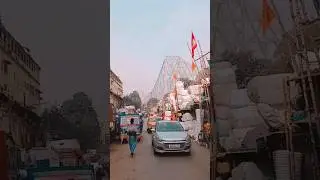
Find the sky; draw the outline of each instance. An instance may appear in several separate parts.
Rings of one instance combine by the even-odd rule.
[[[191,62],[190,55],[187,45],[191,40],[191,32],[194,32],[196,39],[200,41],[203,51],[208,52],[210,48],[210,0],[115,0],[111,0],[110,35],[110,58],[110,64],[111,68],[120,78],[123,82],[125,95],[136,89],[142,97],[147,95],[151,91],[159,73],[165,56],[181,56],[187,61]]]
[[[17,40],[30,49],[32,55],[42,68],[41,75],[41,88],[43,92],[44,102],[45,106],[55,102],[60,103],[64,100],[71,98],[73,93],[79,91],[83,91],[91,97],[100,119],[106,119],[107,99],[107,92],[106,94],[107,80],[106,75],[109,64],[107,60],[109,55],[108,53],[109,43],[107,36],[109,31],[107,13],[106,15],[107,3],[105,0],[56,0],[52,1],[34,0],[23,1],[19,0],[0,0],[0,12],[3,21],[6,27]]]
[[[191,31],[195,32],[196,38],[201,41],[202,50],[209,51],[209,0],[135,0],[111,0],[111,7],[110,28],[109,30],[106,9],[107,5],[105,0],[57,0],[53,1],[33,0],[24,1],[18,0],[0,0],[0,13],[5,26],[18,41],[30,49],[35,61],[41,66],[41,88],[43,92],[44,106],[48,106],[54,103],[59,103],[70,98],[75,92],[82,91],[88,94],[92,99],[100,119],[106,119],[107,100],[106,86],[107,80],[106,75],[109,64],[113,71],[120,76],[124,84],[125,93],[137,90],[143,95],[150,91],[160,70],[162,62],[165,56],[175,55],[184,57],[186,60],[190,60],[186,43],[190,41]],[[111,52],[111,64],[107,61],[109,47]],[[107,36],[110,31],[110,47]]]

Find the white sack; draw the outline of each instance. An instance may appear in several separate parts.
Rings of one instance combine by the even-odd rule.
[[[180,104],[179,103],[179,108],[182,110],[190,110],[190,109],[193,104],[193,102],[184,102]]]
[[[284,104],[284,96],[283,83],[283,79],[288,76],[292,76],[292,74],[273,74],[275,75],[263,76],[259,76],[255,77],[249,81],[247,87],[248,91],[248,95],[253,102],[259,103],[263,103],[271,105],[280,105]],[[291,96],[292,100],[298,93],[298,87],[290,87]]]
[[[165,116],[171,116],[171,111],[165,111]]]
[[[177,81],[176,84],[176,88],[179,89],[183,89],[184,87],[184,83],[181,81]]]
[[[232,109],[231,112],[231,118],[233,125],[234,128],[243,128],[252,127],[264,123],[264,121],[258,112],[257,107],[254,105],[249,105],[249,106],[242,108],[236,109]]]
[[[202,124],[203,123],[204,115],[204,110],[202,109],[203,110],[197,109],[195,111],[196,117],[196,121],[197,121]]]
[[[200,101],[200,96],[198,95],[191,95],[192,98],[195,103],[199,103]]]
[[[224,144],[220,144],[228,151],[231,151],[240,149],[241,147],[241,143],[238,139],[237,141],[237,138],[229,135],[229,137],[226,137],[225,142],[224,140]]]
[[[258,111],[261,116],[264,120],[266,124],[270,127],[277,128],[281,127],[284,124],[285,120],[285,113],[284,111],[280,111],[273,108],[269,105],[267,104],[259,103],[257,106]]]
[[[238,141],[242,144],[243,141],[246,136],[246,134],[254,129],[254,127],[250,127],[248,128],[241,128],[233,129],[229,132],[230,136],[234,137]]]
[[[225,137],[229,136],[229,131],[231,130],[231,126],[229,121],[227,120],[222,120],[218,119],[216,123],[219,135],[219,137]]]
[[[183,90],[185,89],[177,91],[177,94],[180,95],[185,96],[189,95],[188,90]]]
[[[250,100],[247,93],[247,89],[235,89],[237,90],[232,90],[231,94],[230,103],[230,107],[233,108],[240,108],[248,106],[250,104]]]
[[[264,180],[265,178],[263,174],[259,168],[252,162],[242,162],[236,167],[232,170],[232,176],[231,180]]]
[[[232,91],[237,89],[237,84],[235,83],[230,83],[232,84],[215,85],[214,86],[214,93],[213,91],[214,97],[214,103],[217,105],[222,105],[229,106],[230,104],[231,93]]]
[[[215,107],[216,111],[215,109],[216,117],[219,119],[228,119],[230,116],[231,110],[230,112],[230,107],[226,106],[217,106]]]
[[[186,113],[182,115],[182,121],[192,121],[193,120],[193,116],[189,113]]]
[[[202,93],[203,93],[203,89],[201,85],[192,85],[188,87],[188,91],[189,93],[194,95],[198,95]]]
[[[232,68],[228,68],[224,69],[212,71],[214,79],[213,78],[213,83],[216,84],[223,84],[236,83],[236,78],[235,73]]]
[[[245,148],[250,149],[256,149],[257,147],[257,142],[256,142],[258,138],[265,137],[269,135],[269,129],[266,124],[262,124],[248,131],[242,141],[242,144]]]

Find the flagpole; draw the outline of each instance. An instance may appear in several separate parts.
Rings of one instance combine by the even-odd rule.
[[[198,41],[199,49],[200,49],[201,55],[200,59],[202,59],[204,65],[204,69],[206,66],[206,62],[205,55],[203,53],[200,43],[199,39]]]
[[[200,48],[199,41],[197,40],[197,42],[199,46],[199,49],[197,48],[197,53],[200,55],[200,66],[202,70],[205,67],[203,66],[203,62],[202,62],[202,51],[201,51],[201,47]],[[200,49],[200,50],[199,50]]]

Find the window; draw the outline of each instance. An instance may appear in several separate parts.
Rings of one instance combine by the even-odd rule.
[[[2,71],[6,76],[8,73],[8,62],[6,61],[2,61]]]

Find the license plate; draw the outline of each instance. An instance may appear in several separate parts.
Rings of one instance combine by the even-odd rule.
[[[180,148],[180,144],[170,144],[167,146],[171,149],[173,149]]]

